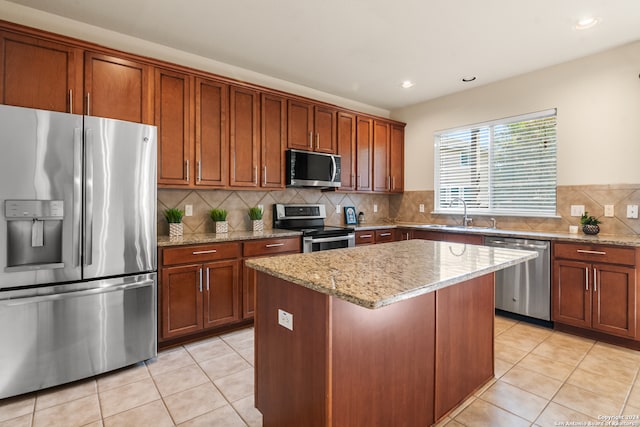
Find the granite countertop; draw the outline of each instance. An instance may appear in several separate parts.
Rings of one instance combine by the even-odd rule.
[[[422,240],[405,241],[359,247],[247,260],[246,265],[285,280],[353,303],[368,308],[378,308],[468,280],[537,257],[536,252],[453,243]]]
[[[165,235],[157,237],[157,247],[165,247],[187,245],[198,244],[217,243],[248,240],[301,236],[302,232],[277,229],[266,229],[262,232],[246,231],[236,231],[222,234],[210,233],[186,234],[179,238],[171,238]]]
[[[489,236],[523,238],[560,241],[579,243],[599,244],[603,244],[640,247],[640,235],[615,235],[599,234],[594,236],[584,234],[581,232],[574,234],[566,232],[546,232],[524,231],[500,229],[481,227],[443,226],[439,224],[401,223],[393,224],[367,224],[355,227],[355,231],[395,228],[412,228],[453,233],[476,234]]]

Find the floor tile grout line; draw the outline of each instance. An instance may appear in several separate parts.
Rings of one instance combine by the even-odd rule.
[[[638,378],[639,374],[639,371],[637,366],[636,368],[636,372],[634,378],[628,391],[623,402],[622,406],[618,415],[622,415],[628,403],[629,398]]]

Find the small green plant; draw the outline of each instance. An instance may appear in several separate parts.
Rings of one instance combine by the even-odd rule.
[[[258,207],[253,207],[249,208],[248,214],[251,220],[261,220],[263,217],[263,210]]]
[[[583,225],[597,225],[601,223],[601,221],[595,217],[587,214],[589,213],[585,211],[582,215],[580,219],[580,224]]]
[[[184,215],[184,211],[181,210],[177,208],[169,208],[164,211],[164,215],[168,223],[181,223],[182,219]]]
[[[226,221],[227,215],[227,211],[223,209],[214,208],[209,212],[211,219],[215,222],[219,222]]]

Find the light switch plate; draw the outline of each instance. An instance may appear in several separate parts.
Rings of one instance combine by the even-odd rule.
[[[583,205],[571,205],[571,216],[574,217],[579,217],[583,215],[585,211],[585,206]]]
[[[293,331],[293,316],[292,314],[280,309],[278,309],[278,324],[292,331]]]
[[[638,205],[627,205],[627,218],[634,219],[638,219]]]
[[[374,203],[373,208],[374,213],[377,212],[378,212],[378,206],[379,205],[375,204]]]
[[[336,213],[339,214],[341,209],[341,205],[339,204],[337,204],[336,207]]]
[[[614,217],[614,205],[604,205],[604,216],[607,217]]]
[[[187,204],[186,206],[185,204],[185,216],[192,216],[193,214],[193,206],[191,204]]]
[[[420,213],[424,213],[425,212],[425,208],[424,204],[419,204],[419,211]]]

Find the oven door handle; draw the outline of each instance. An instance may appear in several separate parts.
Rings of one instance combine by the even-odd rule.
[[[348,240],[355,239],[355,234],[348,234],[350,235],[344,236],[321,238],[305,237],[304,240],[306,242],[317,243],[334,242]]]

